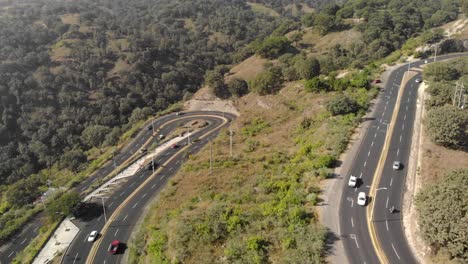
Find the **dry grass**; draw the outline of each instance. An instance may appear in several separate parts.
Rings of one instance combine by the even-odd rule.
[[[354,29],[347,30],[339,32],[331,32],[324,36],[320,36],[316,30],[312,28],[307,28],[300,44],[308,46],[307,51],[313,54],[322,54],[327,52],[331,48],[337,44],[339,44],[343,46],[347,46],[360,39],[361,39],[361,33]]]
[[[123,38],[121,39],[113,39],[109,41],[109,43],[108,47],[112,50],[118,52],[124,51],[128,49],[129,47],[129,43],[127,39]]]
[[[226,78],[226,82],[232,78],[236,78],[235,77],[243,79],[247,81],[252,80],[260,73],[264,71],[265,67],[264,65],[268,62],[270,61],[268,60],[260,57],[256,55],[254,55],[238,64],[233,67]]]
[[[422,163],[421,174],[424,178],[424,183],[428,183],[433,182],[441,178],[448,172],[455,170],[464,168],[468,168],[468,153],[466,152],[456,150],[452,150],[432,143],[428,136],[424,136],[422,148]]]
[[[65,14],[60,16],[62,23],[67,24],[72,24],[79,25],[80,23],[80,14],[76,13],[72,14]]]
[[[247,3],[251,8],[254,12],[256,12],[264,14],[271,16],[277,17],[280,16],[276,11],[264,5],[257,3],[247,2]]]
[[[233,123],[232,128],[234,135],[233,153],[238,163],[231,166],[222,164],[229,161],[229,138],[225,129],[214,141],[212,146],[214,159],[214,167],[211,176],[209,172],[210,146],[206,146],[198,153],[190,157],[182,169],[173,178],[161,195],[161,199],[153,205],[150,213],[145,221],[150,228],[155,228],[169,215],[174,215],[164,228],[168,233],[168,245],[173,245],[178,238],[176,232],[181,219],[188,219],[200,213],[210,206],[214,200],[219,200],[225,195],[241,198],[256,193],[259,176],[264,173],[263,162],[279,151],[290,154],[297,152],[297,147],[294,141],[293,135],[299,123],[306,117],[317,115],[322,111],[324,100],[329,95],[319,95],[306,93],[300,83],[288,83],[278,95],[261,96],[250,94],[234,102],[241,114]],[[197,250],[185,259],[183,263],[204,263],[214,256],[218,258],[223,256],[224,249],[223,245],[196,245]],[[240,131],[253,120],[260,118],[270,126],[251,139],[257,142],[257,148],[252,151],[246,151],[250,143]],[[169,246],[165,253],[170,258],[177,255],[173,247]],[[273,249],[271,259],[282,259]],[[151,254],[146,256],[145,262],[150,263]],[[240,204],[246,207],[255,206],[247,204]]]
[[[129,69],[130,69],[131,65],[126,62],[125,60],[119,59],[118,59],[114,66],[114,68],[109,72],[108,76],[112,76],[117,75],[121,72],[125,71]]]

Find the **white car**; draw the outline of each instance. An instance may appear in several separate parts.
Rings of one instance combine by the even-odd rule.
[[[357,202],[358,205],[365,206],[366,204],[367,199],[366,196],[365,192],[359,192]]]
[[[417,83],[421,83],[423,81],[421,79],[417,79],[415,80]]]
[[[353,188],[356,187],[357,183],[357,177],[352,175],[351,175],[348,182],[348,186]]]
[[[399,170],[401,166],[401,163],[398,161],[394,161],[393,164],[393,166],[392,166],[394,170]]]
[[[87,241],[88,239],[88,242],[94,242],[96,239],[98,235],[98,231],[95,230],[93,231],[89,234]]]

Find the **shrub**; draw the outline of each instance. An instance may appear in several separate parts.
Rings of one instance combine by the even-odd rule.
[[[280,55],[286,52],[290,47],[290,43],[288,39],[286,37],[282,36],[271,36],[262,41],[262,42],[257,48],[256,53],[263,57],[271,59],[276,58]]]
[[[442,107],[434,108],[428,111],[425,121],[425,127],[427,133],[433,142],[443,146],[456,148],[466,146],[467,144],[468,113],[455,107],[448,105]]]
[[[261,95],[265,95],[274,93],[278,90],[281,85],[282,79],[281,69],[276,67],[273,67],[268,70],[264,72],[259,74],[251,83],[250,87],[252,91],[257,93]]]
[[[354,113],[358,111],[358,105],[356,101],[342,94],[339,94],[334,97],[328,101],[327,106],[326,106],[328,111],[333,115],[342,115],[350,113]]]
[[[231,95],[240,97],[241,96],[245,95],[248,91],[248,86],[246,81],[242,79],[234,78],[227,84],[228,91],[232,94]]]
[[[450,255],[451,258],[461,263],[468,263],[468,241],[466,238],[466,232],[468,229],[468,221],[467,217],[468,209],[466,205],[468,204],[468,196],[466,190],[468,190],[468,170],[465,169],[448,174],[437,182],[426,186],[417,194],[415,202],[418,213],[418,221],[420,226],[423,239],[436,251],[446,250]]]

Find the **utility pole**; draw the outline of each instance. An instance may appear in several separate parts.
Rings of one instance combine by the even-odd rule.
[[[437,45],[435,45],[435,51],[434,62],[436,62],[437,56]]]
[[[213,156],[212,151],[212,142],[210,142],[210,176],[212,173],[212,161],[213,157],[211,156]]]
[[[112,159],[114,168],[118,167],[116,166],[115,157],[115,147],[112,153]]]
[[[232,159],[233,155],[232,151],[233,145],[233,133],[231,125],[229,126],[230,138],[230,156]]]
[[[103,210],[104,217],[105,221],[105,223],[107,223],[107,219],[105,207],[104,201],[105,197],[100,197],[102,202]]]
[[[152,158],[152,169],[153,175],[155,173],[155,169],[154,156]]]
[[[152,130],[152,134],[154,137],[155,132],[154,125],[154,120],[153,118],[151,122]]]
[[[458,108],[463,109],[464,109],[466,101],[466,97],[467,97],[465,89],[464,84],[457,81],[456,84],[456,85],[453,98],[453,105]]]
[[[187,136],[188,134],[187,141],[187,145],[190,145],[190,132],[188,128],[187,130]]]

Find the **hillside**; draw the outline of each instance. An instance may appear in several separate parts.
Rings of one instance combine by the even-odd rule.
[[[325,177],[346,145],[348,136],[377,92],[370,83],[379,70],[379,60],[395,61],[400,56],[386,57],[401,49],[409,39],[428,44],[439,36],[429,29],[455,19],[459,8],[457,0],[450,0],[443,6],[437,1],[412,0],[403,5],[352,1],[306,1],[300,5],[292,1],[261,0],[255,1],[198,0],[66,1],[23,1],[21,5],[7,4],[0,10],[0,89],[1,95],[0,144],[1,240],[5,239],[22,225],[14,216],[19,212],[31,212],[31,204],[50,187],[68,187],[88,176],[100,163],[110,160],[113,151],[133,134],[147,118],[161,112],[180,109],[180,102],[188,100],[204,86],[208,98],[213,95],[223,99],[230,99],[241,115],[237,121],[236,156],[232,161],[221,148],[217,167],[227,175],[228,186],[241,186],[252,192],[237,194],[234,189],[216,189],[198,202],[192,197],[182,195],[166,212],[177,210],[173,220],[165,215],[155,216],[166,231],[186,220],[192,229],[177,228],[174,232],[188,232],[183,234],[161,233],[163,237],[174,239],[161,250],[157,241],[153,253],[164,259],[177,258],[191,262],[196,258],[216,259],[223,256],[243,261],[242,257],[278,262],[287,258],[297,263],[322,260],[324,232],[317,222],[312,209],[318,190],[316,182]],[[184,173],[192,177],[206,173],[204,151],[187,165]],[[304,231],[310,236],[314,249],[311,255],[300,255],[306,250],[298,246]],[[200,218],[210,222],[216,214],[224,215],[223,222],[214,227],[215,221],[199,225]],[[244,178],[236,178],[234,169],[247,171]],[[207,247],[195,256],[199,241]],[[211,208],[213,215],[206,216],[202,208]],[[187,238],[189,232],[198,232],[199,237]],[[144,260],[155,256],[138,252]],[[285,232],[289,234],[287,241],[278,240]],[[160,238],[158,231],[146,241]],[[222,241],[228,243],[230,251],[224,251]],[[187,205],[193,200],[189,208],[177,208],[178,204]],[[249,213],[238,214],[237,205]],[[440,52],[456,51],[450,46]],[[340,71],[350,72],[343,79]],[[216,192],[227,194],[220,199]],[[430,50],[419,55],[430,56]],[[265,236],[252,236],[255,232]]]

